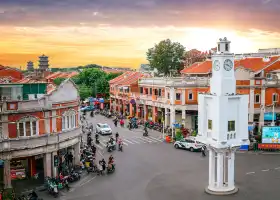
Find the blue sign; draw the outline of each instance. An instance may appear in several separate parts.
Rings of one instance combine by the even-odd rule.
[[[272,121],[274,117],[274,122],[277,118],[276,119],[276,114],[275,112],[273,116],[273,113],[265,113],[264,116],[264,120],[267,121]]]
[[[280,144],[280,127],[278,126],[275,126],[271,127],[263,127],[262,130],[262,143],[271,144]]]

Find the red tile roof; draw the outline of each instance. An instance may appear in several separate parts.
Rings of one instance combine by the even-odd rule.
[[[49,94],[53,92],[56,88],[57,87],[53,84],[48,84],[47,87],[47,94]]]
[[[120,73],[125,72],[125,70],[115,69],[103,69],[104,72],[109,73]]]
[[[79,74],[80,73],[73,71],[75,72],[55,72],[46,77],[47,80],[59,78],[70,78]]]
[[[129,71],[119,76],[114,79],[113,79],[109,82],[110,84],[123,85],[127,85],[136,84],[140,78],[147,77],[151,76],[140,72]]]
[[[237,68],[242,67],[250,70],[254,72],[258,72],[270,66],[274,65],[279,62],[280,62],[280,56],[272,56],[274,57],[270,57],[268,61],[265,61],[264,58],[256,57],[245,58],[240,60],[235,60],[235,68]],[[182,74],[206,74],[211,73],[212,67],[212,61],[210,60],[206,60],[206,61],[199,63],[195,63],[192,65],[182,70],[181,71]]]
[[[38,80],[29,78],[26,78],[22,79],[16,82],[19,83],[47,83],[47,82],[43,80]]]

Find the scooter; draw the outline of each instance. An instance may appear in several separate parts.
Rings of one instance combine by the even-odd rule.
[[[110,174],[114,172],[115,170],[115,164],[112,164],[112,168],[111,166],[110,170],[107,166],[107,173]]]
[[[111,152],[116,149],[116,144],[114,140],[113,144],[110,142],[107,143],[107,148],[108,152]]]

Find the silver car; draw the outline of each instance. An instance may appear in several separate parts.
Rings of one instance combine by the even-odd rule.
[[[109,125],[105,123],[106,124],[100,123],[99,122],[96,126],[96,133],[103,135],[110,135],[112,134],[112,130]]]

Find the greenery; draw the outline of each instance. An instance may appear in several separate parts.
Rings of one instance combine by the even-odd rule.
[[[182,139],[183,139],[183,135],[181,130],[179,128],[176,132],[176,136],[174,137],[176,137],[176,141],[178,141]]]
[[[191,134],[191,136],[196,137],[197,136],[197,132],[198,131],[194,130],[193,131]]]
[[[147,55],[147,59],[152,69],[157,69],[158,73],[163,73],[165,77],[166,76],[171,74],[172,73],[178,73],[184,67],[185,51],[185,47],[179,43],[177,42],[173,42],[169,39],[167,39],[161,41],[152,48],[148,49]]]
[[[75,83],[78,86],[80,97],[83,100],[91,96],[96,97],[98,93],[100,95],[102,95],[106,100],[109,96],[109,90],[110,86],[109,85],[109,81],[115,78],[120,75],[122,74],[120,73],[107,73],[103,71],[98,68],[86,68],[80,73],[78,75],[71,78]],[[55,84],[58,85],[66,79],[62,78],[57,78],[53,80]]]

